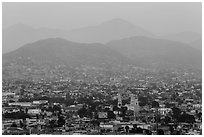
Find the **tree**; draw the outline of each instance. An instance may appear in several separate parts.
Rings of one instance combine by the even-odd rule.
[[[26,108],[25,111],[26,114],[28,114],[28,108]]]
[[[93,112],[92,114],[93,110],[91,109],[87,109],[85,115],[86,116],[90,118],[93,116]]]
[[[53,107],[53,111],[57,111],[61,112],[61,107],[58,105],[54,105]]]
[[[51,120],[49,123],[52,130],[55,126],[55,120]]]
[[[145,133],[145,135],[152,135],[152,132],[151,131],[147,129],[143,129],[143,130]]]
[[[99,126],[100,124],[101,123],[97,120],[94,120],[90,122],[95,126]]]
[[[12,127],[17,127],[17,125],[14,121],[11,126]]]
[[[179,108],[175,107],[173,107],[172,110],[173,113],[172,116],[176,121],[179,121],[179,119],[181,116],[181,110]]]
[[[195,117],[193,115],[189,115],[188,118],[188,123],[195,123]]]
[[[147,97],[139,96],[138,98],[139,104],[140,106],[144,106],[148,104],[148,98]]]
[[[152,107],[155,108],[159,108],[159,103],[157,101],[153,101],[152,103]]]
[[[127,134],[129,131],[129,126],[125,126],[125,130]]]
[[[77,114],[82,118],[84,117],[87,111],[85,107],[82,107],[82,108],[78,110]]]
[[[74,103],[74,99],[72,99],[70,94],[68,92],[66,95],[65,104],[68,105],[73,105]]]
[[[157,134],[160,135],[164,135],[164,131],[162,129],[158,129]]]
[[[126,113],[126,115],[131,116],[135,115],[134,114],[134,111],[132,110],[127,110]]]
[[[36,114],[36,118],[38,121],[39,117],[39,114]]]
[[[108,119],[115,119],[116,115],[112,112],[114,111],[108,111]]]
[[[59,127],[62,127],[65,123],[65,121],[63,117],[61,116],[59,116],[57,123]]]
[[[127,107],[121,107],[120,110],[122,118],[123,117],[126,115]]]
[[[129,104],[130,103],[130,99],[126,99],[122,100],[122,105]]]
[[[171,118],[169,116],[165,116],[164,120],[165,124],[167,124],[171,122]]]
[[[116,106],[113,106],[113,111],[118,111],[120,109]]]
[[[197,115],[198,119],[201,120],[202,116],[202,112],[199,112]]]
[[[31,118],[29,114],[26,114],[22,111],[18,112],[8,113],[3,114],[3,117],[6,118],[16,119],[20,119]]]
[[[25,85],[21,85],[20,91],[20,95],[23,96],[25,92],[25,87],[26,89]]]
[[[137,124],[133,124],[133,128],[136,129],[137,128]]]
[[[194,123],[195,121],[195,117],[192,115],[186,114],[188,113],[183,113],[179,119],[179,122]]]
[[[20,120],[20,128],[24,128],[22,127],[24,126],[22,120]]]

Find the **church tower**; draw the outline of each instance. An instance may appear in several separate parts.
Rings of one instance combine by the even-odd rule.
[[[138,97],[133,94],[131,94],[131,99],[130,104],[133,108],[134,112],[134,116],[136,119],[136,117],[139,113],[139,104]]]
[[[135,114],[138,114],[139,112],[139,103],[137,95],[135,98],[134,106],[134,110]]]
[[[118,107],[121,108],[122,104],[122,98],[120,93],[118,93]]]

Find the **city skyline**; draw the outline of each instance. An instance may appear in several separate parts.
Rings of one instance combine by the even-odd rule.
[[[202,35],[201,30],[202,26],[201,15],[202,3],[133,3],[33,3],[7,3],[3,2],[2,59],[2,135],[9,135],[202,135]]]

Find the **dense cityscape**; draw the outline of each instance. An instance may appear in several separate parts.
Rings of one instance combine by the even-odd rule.
[[[2,2],[2,102],[2,135],[8,135],[202,135],[202,2],[105,2],[59,2]]]
[[[201,72],[188,69],[169,69],[161,70],[147,69],[132,66],[128,67],[124,67],[123,71],[114,72],[94,69],[94,67],[73,71],[75,77],[67,79],[67,76],[52,80],[48,79],[22,80],[3,80],[3,134],[75,134],[94,134],[99,135],[110,134],[157,134],[184,135],[188,134],[193,135],[202,134],[202,93]],[[64,75],[60,72],[59,74],[55,73],[55,75]]]

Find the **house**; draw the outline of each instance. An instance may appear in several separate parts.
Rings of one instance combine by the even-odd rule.
[[[30,102],[13,102],[8,104],[10,105],[8,106],[15,106],[28,107],[32,106],[32,103]]]
[[[35,115],[34,116],[38,114],[38,116],[41,112],[41,109],[28,109],[28,112],[27,113],[31,115]]]
[[[170,108],[159,108],[158,111],[161,115],[165,115],[172,111],[172,109]]]

